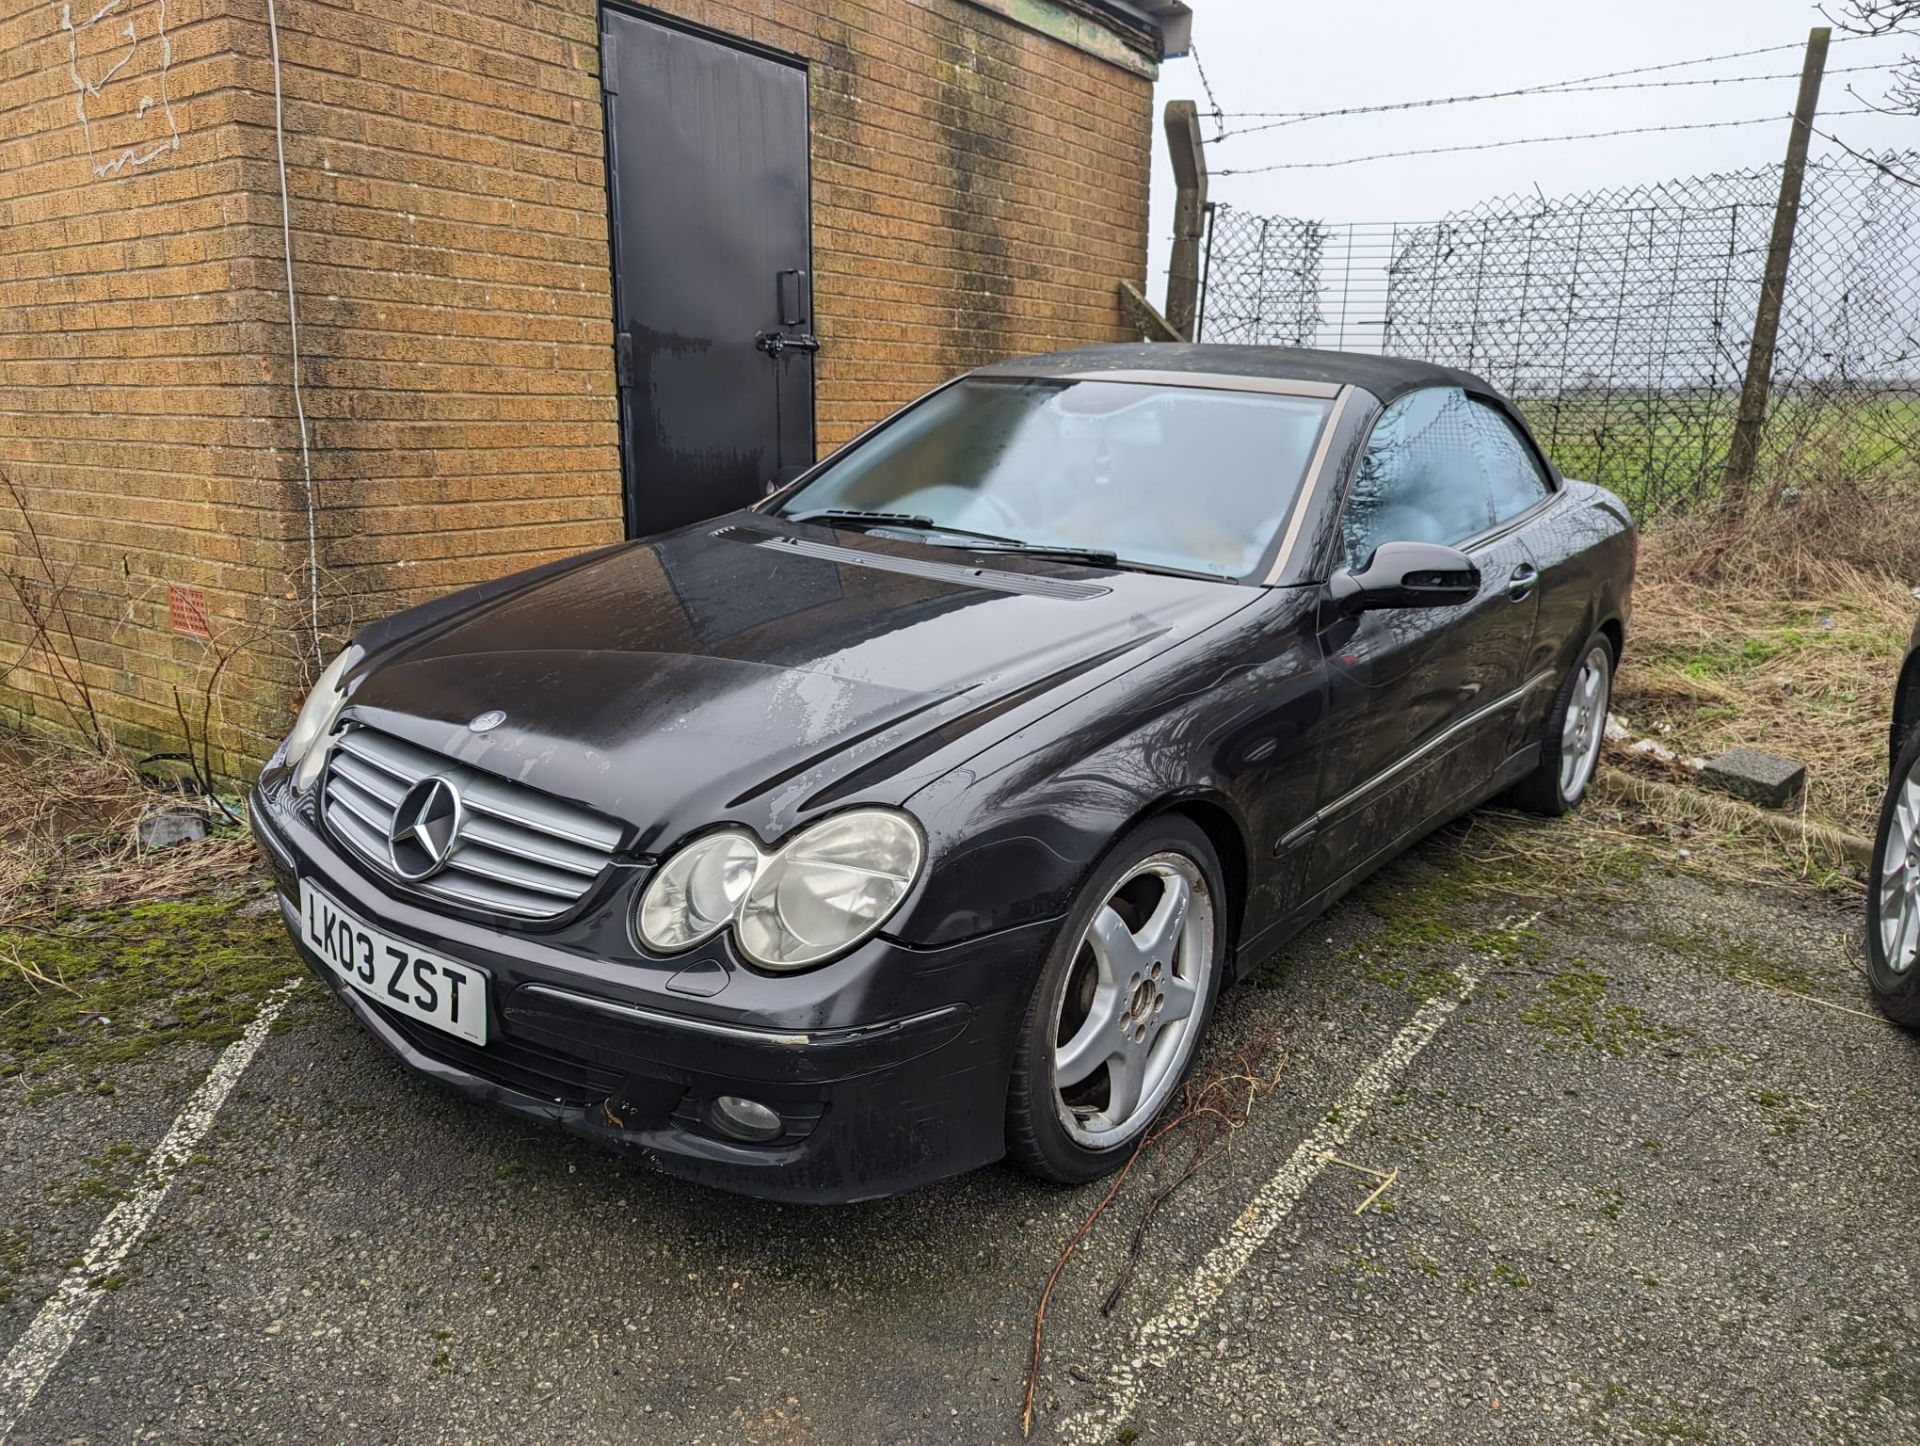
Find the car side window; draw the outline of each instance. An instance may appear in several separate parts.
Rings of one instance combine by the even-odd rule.
[[[1355,474],[1341,522],[1348,566],[1361,569],[1380,545],[1397,540],[1455,545],[1493,526],[1491,498],[1478,439],[1477,405],[1458,388],[1428,388],[1411,392],[1393,402],[1377,420]]]
[[[1538,459],[1509,418],[1487,402],[1472,398],[1476,439],[1490,494],[1491,519],[1497,525],[1532,508],[1551,495],[1552,486]]]

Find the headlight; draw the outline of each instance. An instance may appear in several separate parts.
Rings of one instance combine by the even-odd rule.
[[[730,830],[706,836],[680,850],[655,874],[640,902],[637,919],[638,933],[648,948],[664,952],[677,952],[704,941],[731,922],[739,903],[753,883],[764,859],[754,839],[743,832]]]
[[[858,810],[827,819],[795,836],[762,868],[740,907],[736,938],[743,952],[755,962],[772,969],[794,969],[821,961],[848,948],[876,931],[907,895],[918,873],[923,853],[920,831],[901,814],[880,810]]]
[[[740,950],[754,963],[774,971],[803,968],[842,953],[880,928],[914,885],[925,853],[920,831],[905,814],[866,808],[834,816],[803,830],[769,856],[744,830],[728,829],[700,838],[670,857],[651,880],[636,910],[637,934],[647,949],[673,953],[694,946],[732,924]]]
[[[317,746],[331,731],[345,702],[343,687],[344,675],[364,654],[358,646],[351,646],[336,657],[320,675],[303,705],[283,746],[285,764],[293,770],[293,787],[303,794],[316,780],[328,753],[326,748]]]

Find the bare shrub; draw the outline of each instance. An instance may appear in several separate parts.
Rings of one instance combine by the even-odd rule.
[[[28,638],[18,657],[0,672],[1,683],[38,654],[55,686],[55,696],[77,732],[102,754],[112,749],[112,739],[97,708],[86,678],[86,666],[68,604],[73,567],[56,570],[23,492],[6,471],[0,469],[0,490],[20,518],[14,557],[0,567],[0,593],[11,598],[25,624]]]

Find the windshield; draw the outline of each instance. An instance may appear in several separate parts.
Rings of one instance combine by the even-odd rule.
[[[780,515],[802,517],[831,511],[889,513],[908,526],[943,528],[1030,546],[1110,552],[1120,560],[1240,578],[1254,571],[1295,502],[1329,406],[1323,399],[1121,382],[968,378],[938,392],[827,467],[779,506]]]

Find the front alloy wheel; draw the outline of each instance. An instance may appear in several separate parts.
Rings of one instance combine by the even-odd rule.
[[[1097,1151],[1134,1137],[1159,1112],[1190,1055],[1201,991],[1211,979],[1214,919],[1206,882],[1194,860],[1170,851],[1143,860],[1120,880],[1084,931],[1056,1011],[1053,1081],[1057,1116],[1075,1143]]]
[[[1916,729],[1901,753],[1882,812],[1868,893],[1868,929],[1869,979],[1879,1005],[1895,1021],[1911,1028],[1920,1028],[1920,729]]]
[[[1117,1167],[1166,1106],[1192,1063],[1210,1015],[1224,951],[1219,911],[1222,889],[1218,865],[1203,833],[1183,818],[1153,821],[1122,842],[1090,879],[1056,942],[1027,1015],[1010,1095],[1009,1146],[1015,1158],[1035,1173],[1061,1182],[1084,1182]]]

